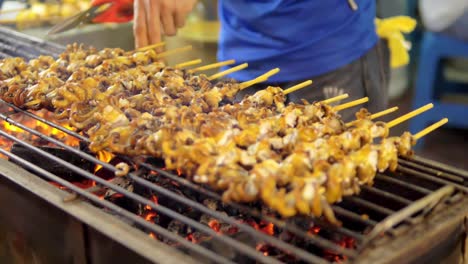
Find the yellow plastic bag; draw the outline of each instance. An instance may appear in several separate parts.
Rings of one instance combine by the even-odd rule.
[[[416,20],[410,17],[404,16],[398,16],[385,19],[375,19],[377,34],[382,38],[387,39],[390,51],[390,64],[392,68],[397,68],[409,64],[409,56],[408,52],[411,47],[411,43],[407,42],[404,37],[403,33],[411,33],[415,29],[416,25]]]

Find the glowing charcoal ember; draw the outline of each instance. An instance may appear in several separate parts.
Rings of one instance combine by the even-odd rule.
[[[144,217],[145,220],[149,222],[153,222],[153,220],[157,215],[157,213],[153,212],[149,212],[151,213],[147,213]]]
[[[107,163],[112,160],[112,159],[115,155],[109,152],[105,151],[98,151],[96,154],[99,160]],[[94,171],[95,173],[102,168],[102,166],[98,164],[95,169]]]
[[[320,227],[316,226],[312,226],[314,227],[309,228],[308,233],[312,235],[317,235],[320,231],[321,230]]]
[[[218,221],[216,220],[212,220],[208,223],[208,227],[209,225],[214,231],[219,232],[220,232],[220,225]]]

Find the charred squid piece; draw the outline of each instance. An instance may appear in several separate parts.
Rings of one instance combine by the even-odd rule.
[[[7,79],[12,78],[17,75],[24,71],[28,70],[29,66],[22,58],[5,58],[7,59],[0,60],[0,80],[4,80]]]
[[[13,99],[13,104],[20,107],[24,107],[24,105],[27,99],[27,92],[23,90],[18,93],[17,92],[15,96]],[[36,110],[40,109],[39,105],[35,106],[37,107],[31,106],[29,108]]]
[[[127,175],[128,174],[130,170],[130,166],[127,163],[121,162],[114,167],[118,170],[115,172],[115,176],[119,177],[123,177]]]
[[[55,93],[59,87],[60,87],[65,83],[55,76],[51,76],[42,79],[36,84],[29,87],[24,90],[27,92],[27,100],[23,103],[28,103],[37,102],[33,104],[27,106],[34,106],[48,108],[52,105],[51,102],[51,92],[55,97]]]
[[[22,93],[24,90],[23,86],[18,84],[12,84],[14,85],[10,85],[7,92],[3,94],[2,99],[7,102],[10,103],[14,103],[14,100],[18,94]],[[17,106],[21,107],[25,103],[21,102],[22,104]]]

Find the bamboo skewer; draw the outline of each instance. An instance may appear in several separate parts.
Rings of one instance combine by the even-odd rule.
[[[200,59],[197,59],[193,60],[181,63],[175,65],[175,68],[182,68],[195,65],[202,63],[202,60]]]
[[[376,113],[371,115],[370,115],[369,119],[372,120],[381,117],[390,113],[392,113],[398,110],[399,108],[396,106]],[[355,120],[353,121],[349,122],[345,125],[348,126],[348,127],[353,125],[359,120]]]
[[[263,78],[267,78],[267,79],[276,74],[281,70],[279,68],[275,68],[265,73],[260,76],[257,77],[257,79]]]
[[[329,104],[335,102],[340,101],[340,100],[348,98],[350,96],[347,94],[344,94],[334,97],[321,101],[321,103],[325,104]]]
[[[216,68],[233,64],[237,61],[234,60],[226,60],[228,61],[224,61],[210,64],[195,68],[190,70],[191,72],[195,72],[208,70]]]
[[[334,109],[335,111],[339,111],[356,106],[360,104],[361,104],[365,103],[369,101],[369,98],[367,97],[363,97],[365,98],[358,99],[350,102],[335,106]]]
[[[413,134],[413,138],[417,140],[423,137],[437,129],[442,126],[448,122],[448,118],[444,118],[439,121],[428,127],[419,132],[414,135]]]
[[[178,48],[177,48],[160,53],[155,56],[158,58],[162,58],[179,53],[192,50],[192,46],[190,45],[182,47]]]
[[[400,107],[397,106],[393,107],[371,115],[370,117],[371,121],[373,119],[375,119],[388,114],[394,112],[398,110],[399,108]]]
[[[288,94],[296,91],[306,87],[312,84],[313,83],[312,80],[308,80],[303,82],[288,88],[282,92],[286,95]]]
[[[249,81],[244,82],[240,84],[240,90],[241,90],[245,89],[255,84],[267,81],[269,77],[273,76],[273,75],[278,73],[280,70],[279,68],[275,68]]]
[[[424,112],[434,107],[432,103],[430,103],[417,109],[404,115],[397,118],[387,123],[387,127],[390,128],[395,126]]]
[[[261,78],[258,77],[254,79],[249,81],[244,82],[240,84],[240,90],[243,90],[249,87],[258,83],[264,82],[268,80],[269,79],[265,77]]]
[[[152,45],[146,46],[129,52],[131,53],[136,51],[141,52],[153,49],[164,46],[167,43],[163,42],[160,42]]]
[[[234,72],[239,71],[248,67],[248,63],[244,63],[239,65],[221,72],[215,74],[207,78],[210,80],[213,80],[219,78],[220,78]]]

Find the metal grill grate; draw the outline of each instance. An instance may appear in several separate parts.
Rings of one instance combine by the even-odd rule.
[[[8,57],[22,57],[28,59],[32,59],[37,57],[41,55],[47,55],[51,56],[56,57],[65,50],[62,46],[33,37],[25,35],[4,27],[0,27],[0,59]]]

